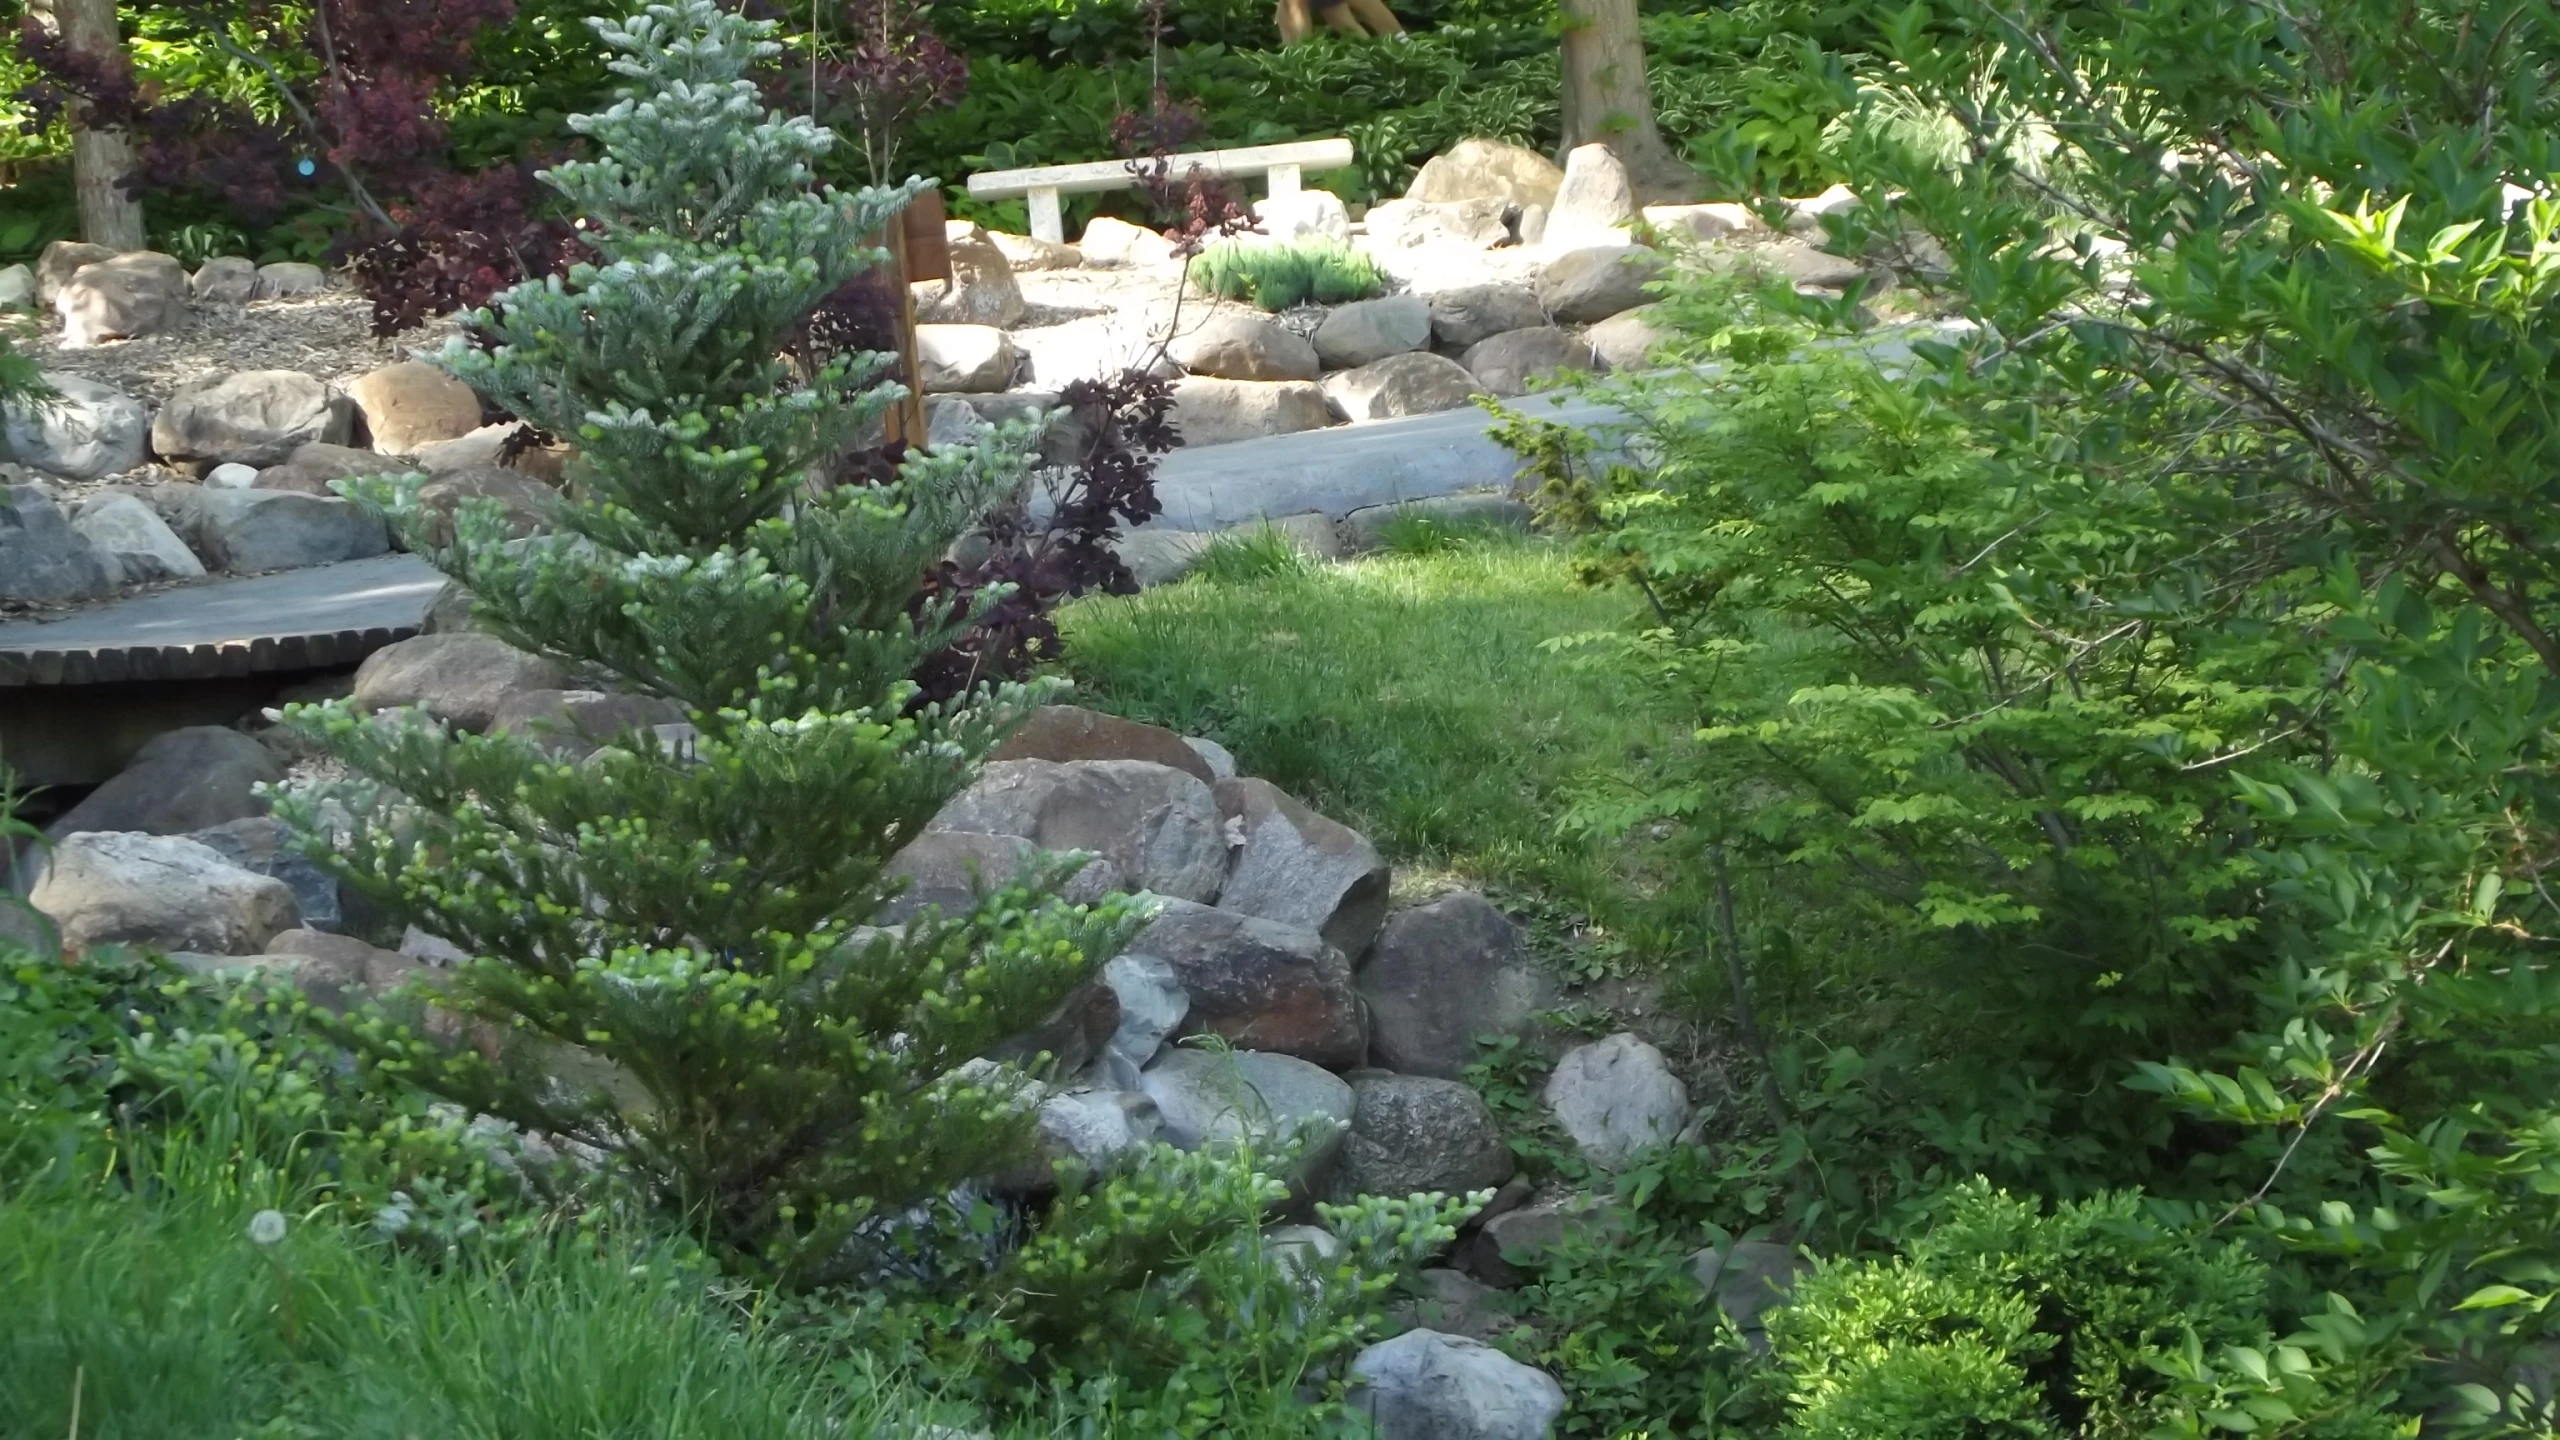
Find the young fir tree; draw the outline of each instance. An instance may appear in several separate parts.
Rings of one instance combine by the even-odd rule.
[[[470,951],[438,1004],[489,1023],[486,1053],[445,1054],[380,1025],[365,1031],[367,1058],[466,1105],[613,1152],[732,1258],[785,1280],[823,1280],[867,1218],[929,1200],[1018,1156],[1030,1119],[1005,1086],[954,1079],[963,1062],[1036,1021],[1126,936],[1126,913],[1066,908],[1035,887],[992,898],[972,914],[887,932],[863,928],[898,887],[882,874],[1032,699],[1016,686],[917,708],[907,676],[971,617],[916,602],[924,570],[1023,476],[1033,432],[1005,428],[964,449],[908,457],[893,484],[823,489],[811,469],[865,431],[902,391],[882,378],[890,356],[850,354],[803,374],[781,357],[786,339],[825,295],[885,257],[869,244],[920,185],[846,193],[815,186],[810,165],[835,139],[812,121],[768,115],[748,74],[771,30],[702,0],[676,0],[621,23],[592,21],[631,84],[608,111],[572,121],[603,153],[545,177],[579,211],[602,262],[511,290],[471,320],[496,342],[483,353],[455,341],[441,362],[480,391],[580,448],[552,533],[511,541],[494,506],[468,506],[435,562],[471,589],[482,628],[626,689],[680,701],[700,734],[678,754],[638,729],[571,764],[514,735],[454,735],[422,719],[360,718],[343,704],[294,708],[286,720],[362,777],[282,804],[309,835],[332,798],[358,818],[325,853],[386,909]],[[417,537],[414,478],[372,493]]]

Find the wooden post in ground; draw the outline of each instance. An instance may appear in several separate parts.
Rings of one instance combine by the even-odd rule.
[[[887,418],[887,438],[921,449],[927,444],[928,427],[923,399],[912,285],[950,277],[949,253],[944,228],[944,207],[939,190],[919,193],[888,231],[886,242],[891,254],[890,269],[897,278],[897,343],[903,371],[910,392]]]

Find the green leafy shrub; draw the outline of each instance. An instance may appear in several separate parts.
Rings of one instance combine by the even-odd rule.
[[[1037,697],[1020,686],[978,691],[949,706],[913,707],[910,673],[975,617],[947,603],[911,609],[923,573],[1024,472],[1032,429],[1018,425],[908,460],[888,483],[820,489],[811,477],[900,393],[879,378],[890,357],[849,352],[795,373],[781,343],[819,302],[882,255],[865,246],[910,192],[810,189],[810,165],[833,138],[811,122],[766,113],[748,69],[776,51],[770,28],[689,0],[595,27],[633,87],[612,109],[576,121],[602,153],[545,173],[588,223],[603,263],[512,290],[476,319],[489,348],[455,342],[442,362],[485,394],[580,446],[574,499],[553,508],[554,533],[515,541],[492,505],[465,506],[449,549],[431,544],[413,504],[417,477],[367,488],[470,593],[488,630],[630,690],[679,701],[697,734],[676,748],[639,729],[566,766],[520,735],[454,735],[421,718],[366,720],[342,704],[288,710],[284,724],[361,778],[282,801],[317,855],[386,908],[467,950],[438,1003],[496,1028],[495,1054],[447,1049],[371,1020],[350,1027],[370,1066],[468,1106],[615,1155],[731,1263],[794,1284],[861,1261],[847,1248],[875,1215],[925,1203],[1024,1154],[1032,1119],[1007,1071],[958,1073],[961,1064],[1036,1021],[1118,944],[1133,919],[1125,902],[1087,912],[1020,890],[897,931],[864,928],[898,888],[885,863],[968,779],[974,762]],[[335,839],[320,818],[334,800],[355,820]]]
[[[1388,276],[1372,260],[1337,242],[1309,239],[1282,244],[1250,240],[1230,241],[1208,247],[1193,262],[1190,278],[1206,293],[1228,299],[1247,300],[1265,311],[1280,312],[1310,302],[1331,305],[1371,298],[1383,293]]]

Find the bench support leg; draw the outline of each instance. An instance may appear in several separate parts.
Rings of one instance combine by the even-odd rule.
[[[1301,167],[1294,164],[1272,165],[1266,172],[1267,194],[1274,197],[1298,193],[1301,188]]]
[[[1063,225],[1060,204],[1060,192],[1053,188],[1030,190],[1028,198],[1031,232],[1034,238],[1055,243],[1063,243]]]

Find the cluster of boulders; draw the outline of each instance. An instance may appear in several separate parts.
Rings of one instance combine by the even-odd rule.
[[[191,272],[174,256],[147,250],[119,252],[105,246],[59,240],[45,247],[34,267],[21,264],[0,268],[0,307],[49,309],[62,319],[64,348],[85,348],[107,341],[164,333],[184,323],[192,303],[241,304],[250,300],[313,293],[325,287],[325,271],[305,262],[273,262],[262,266],[241,257],[215,257]]]
[[[208,374],[180,386],[155,408],[113,387],[68,371],[47,371],[54,399],[14,406],[0,416],[10,458],[46,478],[8,485],[0,513],[0,603],[47,606],[78,603],[138,585],[300,568],[383,554],[399,542],[376,514],[334,492],[330,482],[369,474],[423,471],[431,477],[421,496],[431,511],[447,515],[465,498],[490,498],[529,528],[560,481],[562,451],[509,446],[517,425],[491,422],[471,389],[431,364],[402,360],[337,386],[300,371],[277,369]],[[125,293],[133,276],[159,274],[168,258],[143,251],[89,261],[61,274],[87,247],[60,242],[48,248],[34,275],[70,325],[84,297]],[[318,280],[313,267],[255,266],[216,259],[202,266],[181,293],[229,297]]]
[[[909,887],[882,923],[900,923],[928,905],[959,906],[1057,850],[1090,854],[1070,893],[1145,892],[1158,908],[1129,946],[1045,1023],[981,1063],[1042,1064],[1032,1093],[1045,1157],[1102,1165],[1157,1140],[1184,1148],[1309,1128],[1316,1139],[1289,1176],[1301,1201],[1423,1191],[1495,1193],[1410,1317],[1421,1328],[1360,1358],[1379,1406],[1501,1403],[1502,1423],[1426,1433],[1540,1435],[1562,1401],[1553,1381],[1479,1343],[1497,1322],[1490,1287],[1519,1283],[1521,1262],[1571,1229],[1614,1222],[1590,1203],[1542,1195],[1517,1175],[1502,1126],[1461,1074],[1488,1035],[1532,1036],[1560,997],[1514,923],[1481,896],[1461,891],[1394,906],[1388,865],[1367,839],[1237,768],[1219,745],[1071,706],[1038,710],[893,864]],[[110,942],[155,947],[204,972],[255,971],[290,979],[319,1004],[340,1008],[453,963],[454,947],[414,928],[396,937],[289,844],[259,793],[284,778],[287,759],[254,734],[203,726],[166,733],[48,829],[54,844],[29,894],[72,952]],[[353,700],[367,711],[412,707],[457,729],[523,733],[572,755],[637,725],[680,741],[681,717],[661,702],[575,689],[553,664],[468,630],[424,635],[377,651],[353,677]],[[1681,1135],[1692,1119],[1688,1093],[1658,1050],[1627,1033],[1566,1050],[1544,1095],[1557,1127],[1601,1170]],[[1276,1228],[1273,1242],[1328,1247],[1332,1236],[1303,1225]],[[1055,1182],[1046,1163],[1001,1183],[1027,1192]],[[1456,1371],[1478,1377],[1435,1402],[1427,1397]],[[1707,1272],[1702,1300],[1741,1282]]]
[[[1864,266],[1816,248],[1820,217],[1855,201],[1844,189],[1793,204],[1786,231],[1772,231],[1749,206],[1733,203],[1641,207],[1621,162],[1602,144],[1575,149],[1563,167],[1519,146],[1469,139],[1425,164],[1405,196],[1370,207],[1356,223],[1337,196],[1309,189],[1257,203],[1263,244],[1318,237],[1353,245],[1409,279],[1402,293],[1272,317],[1235,304],[1186,311],[1164,339],[1184,441],[1197,446],[1458,408],[1480,393],[1509,398],[1573,372],[1641,368],[1664,336],[1652,320],[1649,287],[1681,260],[1751,264],[1805,288],[1838,291],[1869,273]],[[1023,289],[1024,277],[1088,267],[1140,270],[1178,263],[1164,236],[1103,216],[1072,246],[988,231],[969,221],[950,222],[951,278],[919,289],[920,345],[926,390],[948,398],[932,407],[936,435],[963,436],[1108,365],[1088,347],[1051,343]]]

